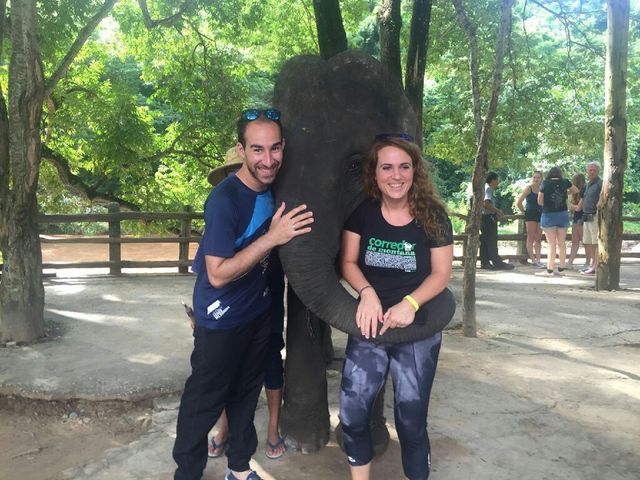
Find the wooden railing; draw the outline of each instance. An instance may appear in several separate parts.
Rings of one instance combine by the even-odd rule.
[[[62,268],[109,268],[110,275],[120,275],[123,268],[148,268],[177,267],[180,273],[188,273],[192,262],[189,258],[189,243],[199,243],[201,236],[192,234],[192,220],[204,219],[204,214],[200,212],[193,212],[192,206],[185,206],[183,212],[156,213],[150,212],[120,212],[118,204],[108,204],[108,213],[100,214],[41,214],[37,220],[42,224],[65,224],[79,222],[108,222],[108,237],[90,237],[86,236],[69,238],[53,238],[41,236],[41,243],[68,244],[78,244],[82,243],[109,244],[109,261],[73,262],[51,262],[43,263],[43,269]],[[121,237],[121,222],[130,220],[147,221],[157,221],[176,220],[180,221],[180,236],[154,237]],[[121,247],[125,243],[178,243],[177,260],[122,260]]]
[[[203,212],[193,212],[192,206],[185,206],[182,212],[159,213],[145,212],[120,212],[117,204],[108,205],[108,213],[98,214],[41,214],[37,220],[42,224],[65,224],[79,222],[108,222],[108,237],[96,237],[86,236],[67,238],[53,238],[41,235],[41,243],[66,244],[109,244],[109,261],[54,262],[43,263],[43,269],[86,268],[109,268],[109,274],[120,275],[123,268],[154,268],[177,267],[179,273],[188,273],[192,262],[189,256],[189,245],[200,241],[201,236],[192,234],[192,220],[203,219]],[[178,243],[177,260],[122,260],[121,246],[126,243]],[[176,220],[180,221],[180,232],[179,236],[153,237],[122,237],[121,232],[121,221],[157,221]],[[526,262],[527,258],[524,219],[523,215],[507,215],[504,220],[518,220],[518,233],[498,235],[498,241],[517,242],[515,254],[501,252],[501,256],[512,261]],[[466,245],[466,234],[454,235],[454,241],[463,244],[463,254],[453,258],[461,262],[464,258],[464,249]],[[622,240],[640,240],[640,233],[624,233]],[[640,252],[622,252],[620,256],[640,258]],[[623,217],[624,222],[640,222],[640,217]],[[464,215],[453,214],[464,220]]]

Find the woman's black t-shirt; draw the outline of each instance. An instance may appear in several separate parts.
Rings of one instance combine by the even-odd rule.
[[[568,211],[567,202],[567,191],[571,186],[571,182],[565,178],[554,178],[547,180],[543,180],[540,191],[544,193],[544,199],[543,212],[547,213],[554,212]]]
[[[346,222],[344,229],[360,235],[360,250],[358,260],[358,265],[367,280],[375,290],[381,302],[384,311],[401,301],[405,295],[409,294],[417,288],[431,272],[431,264],[430,249],[453,244],[452,226],[449,218],[442,212],[442,223],[445,234],[444,238],[439,242],[414,221],[404,226],[394,226],[389,224],[382,215],[380,202],[365,200],[352,214]],[[419,309],[414,320],[415,324],[424,324],[426,320],[426,309]]]

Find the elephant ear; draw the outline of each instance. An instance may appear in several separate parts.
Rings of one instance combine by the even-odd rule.
[[[406,132],[416,136],[417,124],[416,117],[399,84],[376,59],[360,52],[346,51],[326,60],[313,56],[300,56],[287,61],[276,80],[273,105],[280,109],[286,143],[284,161],[274,186],[277,202],[284,201],[289,209],[304,202],[313,212],[315,221],[311,233],[296,238],[280,248],[280,256],[290,285],[306,307],[324,321],[351,335],[361,335],[355,323],[356,301],[340,283],[336,270],[336,262],[339,254],[341,233],[344,222],[363,198],[360,174],[360,164],[377,134],[383,132]],[[392,343],[412,341],[428,337],[443,328],[452,318],[455,307],[451,293],[447,290],[424,306],[429,312],[426,324],[388,330],[380,339]]]

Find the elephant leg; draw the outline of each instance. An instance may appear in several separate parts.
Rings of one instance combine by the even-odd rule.
[[[371,437],[374,453],[376,457],[384,453],[388,445],[390,437],[388,429],[386,425],[386,419],[384,416],[384,400],[386,387],[383,386],[375,400],[371,414],[370,424]],[[342,433],[342,426],[340,423],[335,430],[336,440],[342,451],[344,451],[344,447]]]
[[[327,349],[326,342],[328,325],[310,312],[298,298],[293,289],[288,288],[288,297],[284,401],[282,410],[280,427],[288,446],[306,453],[317,451],[328,442],[330,434],[330,419],[327,394],[326,361]]]

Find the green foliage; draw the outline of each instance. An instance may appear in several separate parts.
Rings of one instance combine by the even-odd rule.
[[[312,1],[240,0],[198,1],[173,25],[147,29],[136,0],[119,0],[111,14],[87,42],[45,107],[43,143],[67,159],[73,173],[104,196],[121,198],[137,204],[144,210],[178,210],[188,203],[199,211],[210,188],[206,180],[207,172],[222,161],[226,150],[235,143],[236,114],[248,106],[267,106],[271,101],[273,84],[281,64],[294,55],[318,52]],[[514,6],[514,20],[506,58],[504,85],[490,143],[490,167],[501,175],[499,207],[508,212],[534,169],[548,170],[551,165],[561,165],[566,175],[583,170],[587,161],[602,158],[602,141],[605,9],[602,0],[578,0],[544,3],[545,8],[520,0]],[[450,1],[433,4],[424,98],[425,154],[432,159],[434,178],[439,190],[454,212],[468,209],[468,183],[475,153],[476,138],[469,75],[469,48]],[[58,0],[38,3],[42,59],[47,76],[52,73],[86,21],[96,12],[102,0]],[[640,204],[640,60],[639,6],[633,4],[628,73],[629,164],[625,177],[625,203]],[[487,110],[500,0],[464,1],[470,19],[478,26],[482,111]],[[379,55],[378,0],[352,0],[340,2],[349,45]],[[54,181],[55,171],[44,163],[41,174],[40,203],[42,211],[87,211],[88,203],[66,192],[65,185]],[[174,15],[178,2],[167,0],[148,0],[151,17],[156,19]],[[412,4],[403,1],[402,55],[405,59]],[[0,80],[6,92],[6,65],[0,65]]]
[[[85,211],[89,206],[88,202],[84,201],[77,196],[69,193],[61,182],[57,173],[53,167],[45,161],[41,166],[38,187],[39,205],[38,205],[40,212],[54,214],[68,214],[75,213],[79,211]]]
[[[625,203],[623,206],[623,215],[633,217],[640,218],[640,203]],[[632,222],[626,220],[623,224],[623,229],[624,233],[640,233],[640,222],[636,221]]]
[[[275,77],[280,65],[290,56],[317,51],[312,6],[306,2],[284,3],[258,0],[202,2],[169,27],[146,29],[136,0],[119,1],[111,15],[86,44],[55,92],[45,114],[46,144],[66,159],[72,170],[87,186],[108,197],[119,198],[135,203],[145,210],[176,210],[189,203],[199,210],[210,187],[206,180],[207,172],[221,162],[227,149],[235,143],[235,122],[239,111],[249,106],[265,106],[270,104]],[[74,2],[62,0],[43,5],[40,23],[41,35],[55,37],[43,50],[44,63],[49,71],[55,67],[87,18],[95,12],[100,2]],[[149,11],[152,18],[162,18],[175,14],[176,2],[149,1]],[[54,203],[54,199],[43,199],[42,205]],[[40,195],[48,195],[50,190],[45,188]]]
[[[79,31],[95,13],[102,4],[103,0],[57,0],[55,1],[43,1],[37,2],[38,14],[38,22],[37,26],[40,39],[40,48],[46,75],[50,76],[61,61],[63,57],[76,38]]]
[[[542,10],[529,4],[525,12],[523,4],[518,4],[512,30],[503,78],[504,84],[490,146],[491,168],[506,166],[515,169],[526,169],[533,165],[542,168],[570,159],[572,164],[601,154],[603,101],[601,87],[604,70],[603,60],[590,50],[575,48],[571,50],[558,21]],[[426,149],[429,154],[463,164],[471,162],[475,155],[476,135],[473,117],[468,64],[469,49],[465,36],[455,22],[454,10],[448,4],[433,10],[430,78],[425,93],[425,121]],[[482,106],[482,114],[486,111],[490,92],[496,31],[497,6],[490,2],[478,2],[468,5],[470,17],[478,27]],[[592,26],[589,30],[594,50],[602,51],[601,35]],[[599,23],[599,11],[591,23]]]

